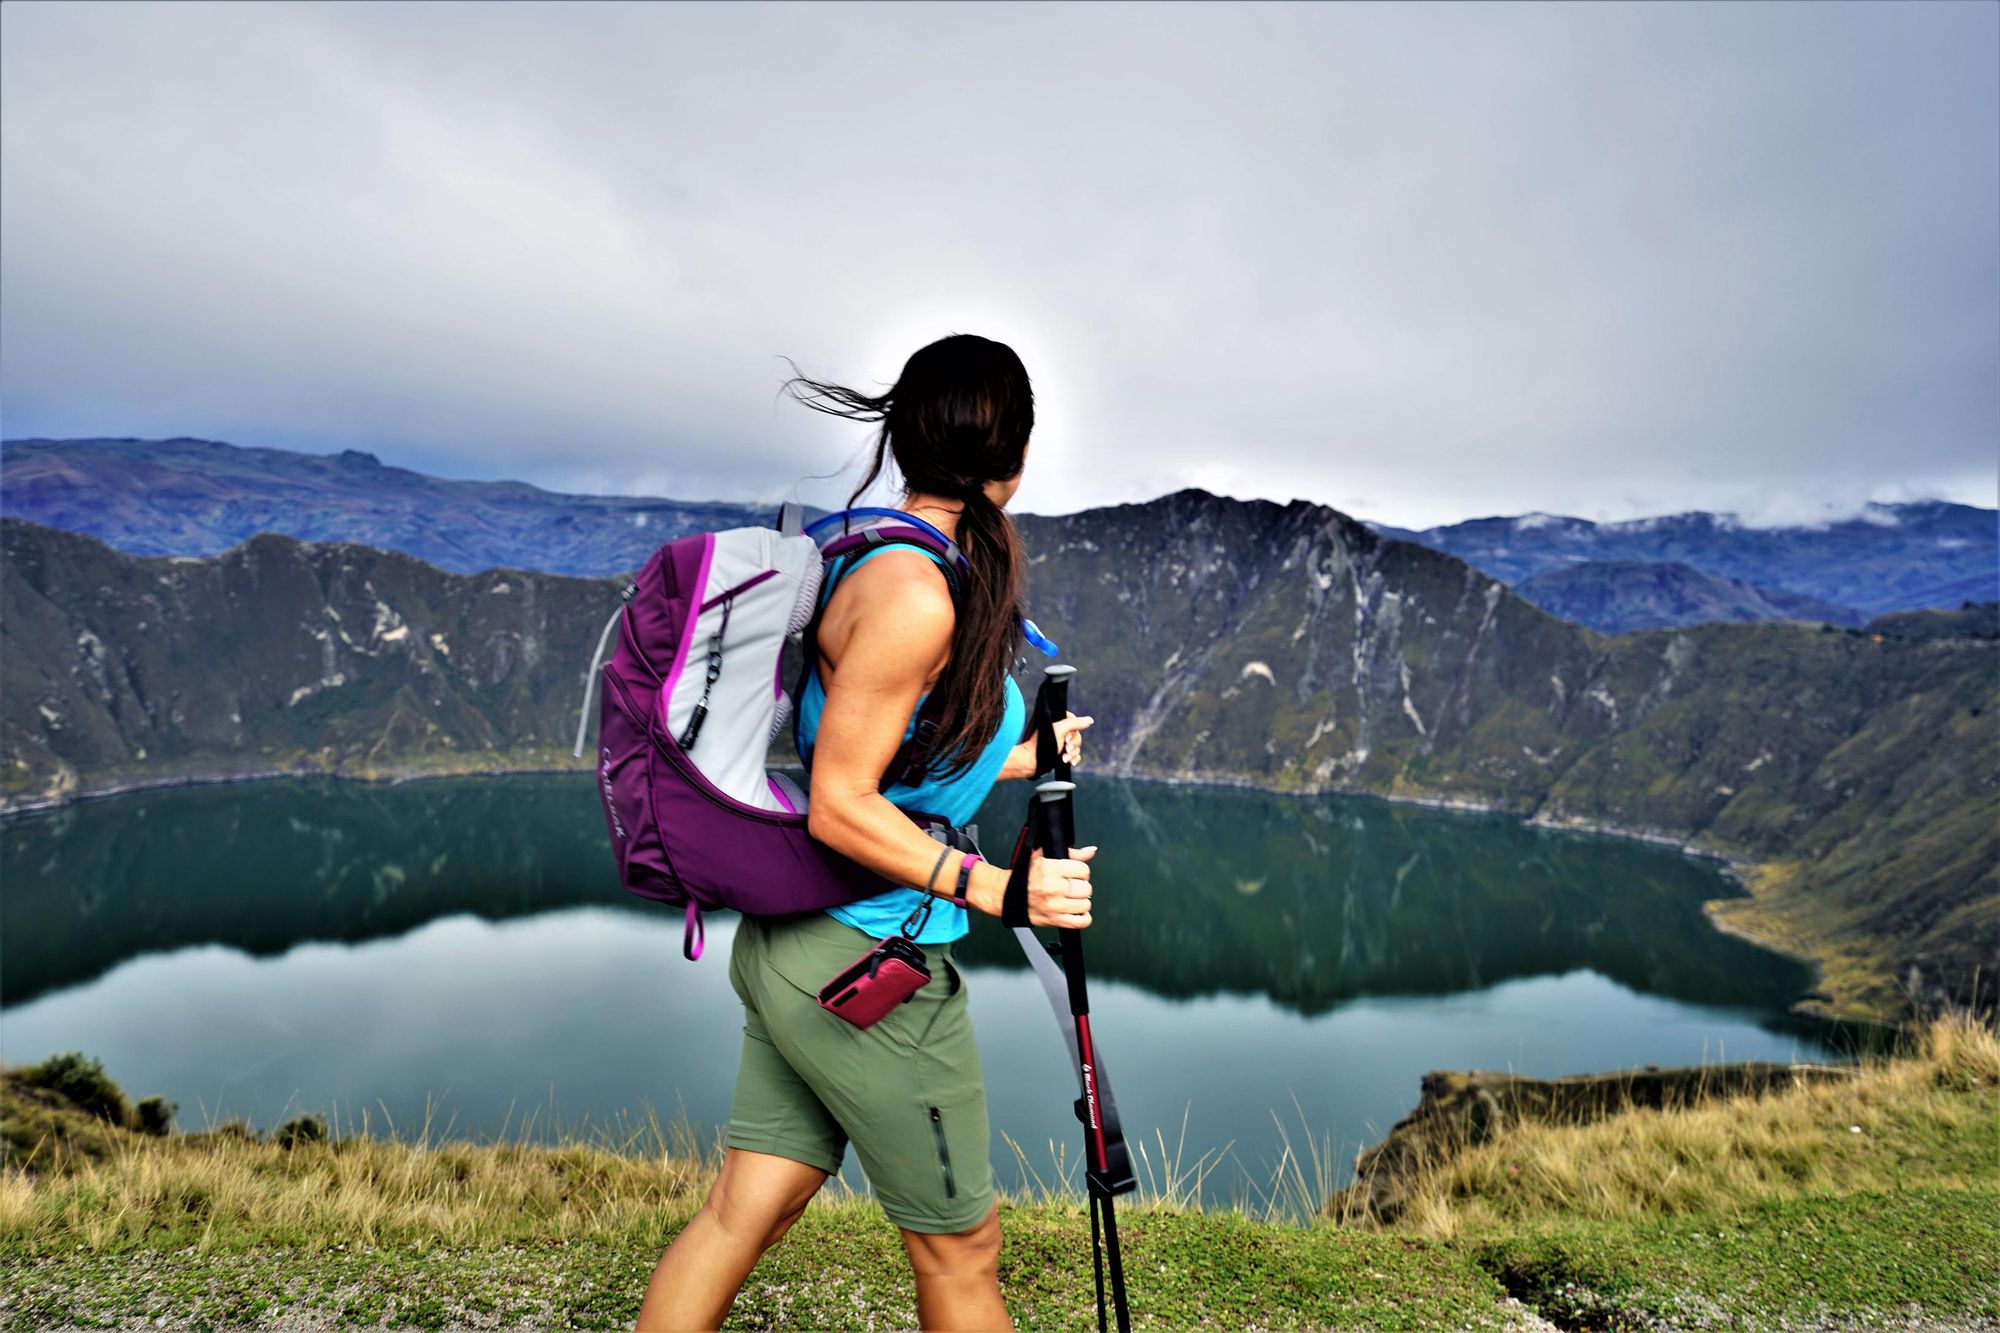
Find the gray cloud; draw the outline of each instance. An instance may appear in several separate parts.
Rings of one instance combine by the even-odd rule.
[[[1610,518],[1696,506],[1800,517],[1923,493],[1993,504],[2000,401],[2000,14],[1995,5],[1090,5],[136,6],[32,4],[0,9],[0,385],[6,434],[189,434],[318,450],[353,445],[452,476],[519,476],[564,489],[833,501],[847,486],[806,481],[853,459],[867,434],[773,397],[789,354],[810,374],[886,384],[916,345],[957,329],[1010,341],[1035,375],[1042,420],[1020,508],[1054,513],[1195,484],[1238,496],[1305,497],[1406,525],[1534,509]]]

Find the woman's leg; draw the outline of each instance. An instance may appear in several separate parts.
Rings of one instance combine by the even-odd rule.
[[[785,1144],[795,1157],[837,1164],[850,1141],[884,1213],[900,1229],[917,1281],[919,1321],[924,1329],[1011,1329],[996,1277],[1000,1243],[983,1076],[963,979],[949,959],[949,946],[925,946],[933,980],[869,1028],[859,1030],[817,1005],[813,988],[853,961],[871,938],[822,913],[762,929],[756,940],[768,948],[767,967],[744,966],[743,978],[763,1044],[746,1039],[743,1114],[732,1118],[730,1143],[752,1148]],[[787,1109],[768,1126],[753,1112],[766,1103]],[[760,1094],[767,1064],[770,1084],[786,1095]]]
[[[640,1333],[716,1329],[727,1315],[745,1279],[765,1250],[778,1241],[799,1217],[829,1174],[812,1165],[769,1154],[728,1148],[719,1174],[704,1204],[665,1252],[649,1283],[636,1326]]]
[[[998,1284],[997,1271],[1001,1240],[996,1204],[983,1220],[966,1232],[937,1234],[900,1229],[915,1274],[919,1325],[924,1330],[1013,1330]]]
[[[730,980],[745,1005],[744,1037],[723,1164],[703,1206],[678,1235],[657,1266],[642,1303],[637,1326],[643,1332],[718,1328],[757,1259],[789,1229],[827,1178],[841,1164],[846,1141],[838,1125],[773,1045],[764,1020],[763,1001],[768,988],[764,958],[769,932],[759,919],[747,916],[739,922],[731,951]]]

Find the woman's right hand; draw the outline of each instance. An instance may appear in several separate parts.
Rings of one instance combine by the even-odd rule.
[[[1099,849],[1093,845],[1082,848],[1071,848],[1071,858],[1048,858],[1038,849],[1032,853],[1027,882],[1028,915],[1031,925],[1076,929],[1087,928],[1091,922],[1091,891],[1089,861]]]

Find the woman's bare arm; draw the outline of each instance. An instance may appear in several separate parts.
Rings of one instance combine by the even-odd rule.
[[[812,837],[894,883],[922,888],[942,849],[880,792],[880,777],[899,747],[927,680],[948,654],[954,618],[951,597],[932,560],[918,552],[891,551],[872,559],[841,581],[822,621],[822,651],[834,657],[835,669],[822,675],[826,696],[814,742],[808,827]],[[1030,914],[1039,924],[1088,925],[1089,849],[1072,859],[1047,861],[1030,885]],[[1005,866],[975,863],[967,898],[977,910],[999,916],[1008,875]],[[952,851],[938,872],[933,891],[950,893],[962,854]]]

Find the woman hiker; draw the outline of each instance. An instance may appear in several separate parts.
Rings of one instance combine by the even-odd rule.
[[[967,912],[949,901],[960,885],[972,909],[1000,916],[1008,868],[949,852],[900,812],[909,807],[966,824],[998,780],[1033,777],[1034,741],[1019,742],[1028,709],[1007,668],[1020,648],[1022,557],[1005,506],[1021,482],[1034,414],[1026,368],[1008,345],[958,333],[916,351],[891,389],[878,397],[796,376],[799,402],[828,414],[882,423],[870,468],[849,499],[850,507],[892,456],[905,484],[898,508],[949,535],[969,562],[957,611],[935,556],[914,546],[885,546],[833,561],[822,589],[817,663],[798,699],[800,749],[809,752],[809,830],[816,839],[898,885],[931,885],[930,910],[914,932],[934,979],[873,1026],[859,1029],[817,1004],[817,989],[879,940],[898,931],[930,894],[907,886],[817,913],[739,920],[729,970],[745,1009],[744,1037],[722,1168],[704,1204],[662,1257],[649,1284],[636,1326],[642,1331],[717,1329],[758,1257],[785,1234],[852,1144],[883,1211],[899,1228],[913,1271],[923,1329],[1012,1329],[996,1279],[1000,1241],[981,1062],[951,944],[967,932]],[[1091,924],[1091,846],[1060,860],[1035,852],[1027,889],[1032,924],[1081,930]],[[946,701],[922,785],[880,788],[880,777],[912,728],[919,703],[934,689]],[[1073,762],[1091,718],[1070,715],[1055,730]]]

